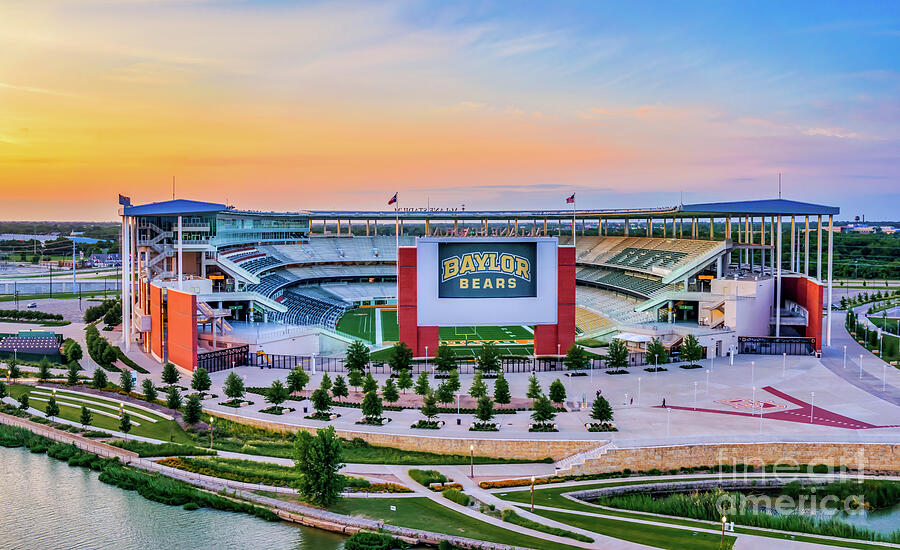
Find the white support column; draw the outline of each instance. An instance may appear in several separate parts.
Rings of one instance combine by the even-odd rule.
[[[775,334],[776,338],[780,336],[780,319],[781,321],[780,309],[782,289],[782,263],[781,259],[782,239],[782,218],[779,214],[777,225],[777,237],[776,254],[777,258],[776,269],[776,294],[775,309],[776,315]]]
[[[178,289],[183,291],[183,233],[182,216],[178,215],[178,240],[177,244],[178,258],[178,266],[177,270],[178,282]]]
[[[367,237],[370,236],[370,220],[367,219],[365,223],[366,223],[366,235]]]
[[[790,242],[790,270],[794,271],[795,267],[795,216],[791,216],[791,222],[790,229],[791,233]]]
[[[627,237],[629,236],[629,230],[630,220],[627,218],[625,218],[624,236]]]
[[[749,215],[748,220],[748,244],[753,245],[754,234],[753,225],[753,217]],[[750,273],[752,274],[754,265],[754,252],[752,248],[748,248],[748,261],[750,269]]]
[[[122,223],[122,235],[120,243],[120,252],[122,260],[122,289],[121,293],[122,301],[123,333],[122,335],[124,347],[126,352],[130,351],[130,333],[131,317],[129,309],[130,297],[130,289],[128,271],[130,262],[129,229],[129,218],[123,214]]]
[[[826,336],[826,345],[831,347],[832,323],[832,319],[833,313],[831,307],[833,296],[833,215],[829,214],[828,225],[829,223],[828,236],[828,274],[827,301],[825,305],[827,313]]]
[[[823,220],[821,215],[819,215],[818,218],[817,245],[817,251],[816,274],[818,280],[821,281],[823,280],[822,273],[822,256]]]
[[[808,214],[805,218],[805,225],[804,264],[804,269],[803,271],[805,276],[809,276],[809,217]]]

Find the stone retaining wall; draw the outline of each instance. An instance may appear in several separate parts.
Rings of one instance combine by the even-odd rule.
[[[891,471],[900,471],[900,445],[891,444],[837,443],[809,443],[778,442],[770,443],[683,445],[637,448],[610,449],[603,455],[561,472],[560,475],[587,475],[621,471],[627,468],[636,471],[658,469],[663,471],[683,467],[712,466],[720,464],[743,464],[756,466],[757,470],[768,464],[824,464],[832,466],[841,465],[856,469]]]
[[[347,439],[360,438],[372,445],[387,446],[409,451],[468,455],[473,444],[475,456],[498,457],[537,461],[549,457],[556,461],[573,454],[605,444],[607,441],[589,440],[531,440],[459,438],[364,432],[336,429],[336,433],[339,437]],[[209,414],[242,423],[278,432],[296,432],[302,430],[314,433],[315,428],[288,425],[259,419],[240,416],[218,411],[204,411]]]

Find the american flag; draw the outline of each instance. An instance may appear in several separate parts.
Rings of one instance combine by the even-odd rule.
[[[572,195],[566,198],[566,203],[569,204],[574,204],[575,200],[575,193],[572,194]]]

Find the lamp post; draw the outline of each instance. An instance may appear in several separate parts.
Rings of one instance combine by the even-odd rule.
[[[783,359],[782,378],[786,377],[785,376],[786,368],[786,353],[783,353]]]
[[[846,369],[846,355],[847,347],[845,344],[843,347],[843,368]]]
[[[720,546],[724,548],[724,538],[725,528],[727,520],[727,516],[722,516],[721,520],[722,524],[722,525],[721,537]]]
[[[698,382],[694,380],[694,403],[693,408],[696,412],[697,404],[697,388]]]
[[[530,491],[531,495],[531,511],[533,514],[534,510],[534,491],[535,477],[531,475],[531,487]]]
[[[751,385],[755,384],[755,361],[751,361]]]
[[[474,444],[470,444],[470,477],[474,478]]]
[[[315,375],[316,373],[316,355],[317,355],[314,351],[312,354],[312,374]]]
[[[213,439],[214,421],[214,417],[210,416],[209,418],[209,422],[210,444],[210,449],[214,448],[213,447]]]
[[[815,392],[811,392],[811,400],[810,419],[810,423],[813,423],[814,411],[814,402]]]
[[[707,369],[706,372],[706,393],[708,396],[709,390],[709,383],[710,369]]]
[[[860,354],[859,359],[859,374],[858,376],[861,381],[862,375],[862,366],[863,356],[864,355]]]
[[[670,418],[671,408],[667,407],[667,415],[666,434],[668,438],[670,435]]]
[[[425,369],[427,373],[428,365],[428,347],[426,344],[425,349]]]

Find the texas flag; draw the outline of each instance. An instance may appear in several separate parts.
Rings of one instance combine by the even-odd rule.
[[[568,204],[574,204],[575,202],[575,194],[574,192],[571,196],[567,197],[566,202]]]
[[[388,202],[388,203],[386,204],[391,205],[397,202],[398,197],[398,193],[396,191],[395,193]]]

